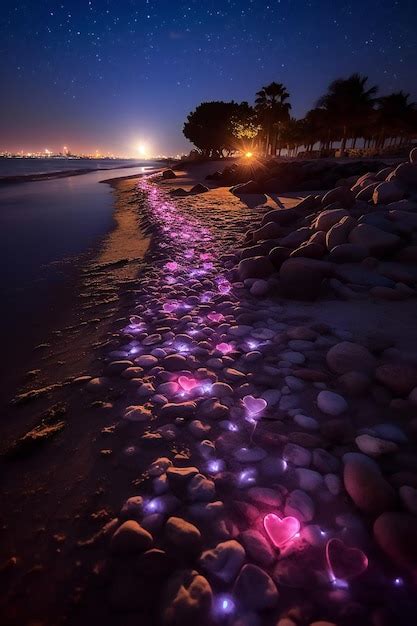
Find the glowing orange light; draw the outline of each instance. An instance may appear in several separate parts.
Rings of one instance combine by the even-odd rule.
[[[253,153],[249,151],[250,152],[246,152],[245,155],[246,158],[251,158],[253,155]]]

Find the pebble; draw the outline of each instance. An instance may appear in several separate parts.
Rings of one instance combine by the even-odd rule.
[[[207,579],[194,570],[179,570],[172,575],[168,580],[164,588],[161,598],[161,622],[163,626],[189,626],[193,624],[204,624],[207,620],[207,615],[210,613],[213,599],[212,589]]]
[[[139,552],[143,552],[151,547],[153,542],[152,535],[135,521],[133,520],[128,520],[121,525],[114,533],[111,540],[111,550],[114,555],[127,555]]]
[[[230,583],[234,581],[243,564],[245,557],[245,550],[239,542],[235,540],[230,540],[218,544],[214,549],[204,551],[200,558],[199,563],[203,570],[214,576],[216,578],[226,583]]]
[[[303,467],[307,467],[310,465],[312,458],[312,453],[308,450],[296,444],[292,443],[287,443],[283,450],[283,458],[288,462],[294,465]]]
[[[233,454],[235,459],[242,463],[252,462],[256,462],[260,461],[266,457],[267,453],[262,448],[256,447],[241,447],[236,450]]]
[[[250,529],[242,532],[239,536],[239,540],[243,545],[248,556],[253,561],[263,567],[269,567],[276,559],[276,555],[270,544],[258,530]]]
[[[286,516],[293,516],[303,522],[309,522],[314,518],[315,510],[314,503],[310,496],[304,491],[298,489],[291,492],[288,497],[286,502],[284,511]]]
[[[201,551],[202,541],[201,533],[197,527],[190,523],[179,517],[170,517],[166,522],[164,534],[169,547],[177,552],[179,557],[183,553],[194,557],[199,555]]]
[[[331,391],[324,390],[319,393],[317,397],[317,403],[320,410],[328,415],[337,416],[346,411],[348,407],[346,400],[342,396]]]
[[[370,456],[374,457],[378,457],[385,454],[390,454],[395,452],[398,450],[398,446],[396,443],[366,434],[363,434],[356,437],[355,441],[359,449],[364,453]]]
[[[346,490],[358,508],[369,513],[380,513],[394,507],[396,502],[396,497],[393,489],[383,476],[376,462],[365,455],[360,453],[350,453],[344,456],[345,463],[343,476],[344,484]]]
[[[277,605],[279,598],[278,590],[273,580],[264,570],[257,566],[252,564],[247,564],[242,567],[234,586],[234,595],[240,600],[241,604],[250,609],[258,611],[274,608]]]

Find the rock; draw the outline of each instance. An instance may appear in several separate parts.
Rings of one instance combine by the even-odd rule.
[[[321,259],[324,255],[326,251],[324,246],[314,242],[308,242],[303,243],[300,247],[292,251],[289,258],[294,258],[301,257],[313,259]]]
[[[242,567],[234,586],[234,594],[245,607],[257,611],[274,608],[278,602],[279,596],[277,588],[271,577],[266,572],[256,565],[251,564],[247,564]]]
[[[168,481],[170,486],[174,492],[184,494],[188,484],[194,476],[199,475],[199,470],[195,467],[191,466],[189,467],[168,467],[166,471]]]
[[[359,453],[350,453],[346,459],[343,476],[345,488],[357,507],[366,512],[376,514],[386,511],[395,506],[396,500],[395,492],[389,483],[383,477],[377,464],[371,458]]]
[[[205,193],[209,191],[209,188],[206,186],[200,183],[198,183],[191,188],[189,193],[192,194],[198,194]]]
[[[356,224],[356,220],[349,216],[345,216],[338,222],[331,227],[327,232],[325,241],[326,241],[327,250],[331,251],[335,247],[347,243],[348,236],[350,232]]]
[[[306,227],[302,227],[295,230],[290,233],[281,239],[280,240],[280,245],[291,248],[297,247],[307,240],[310,236],[311,232],[310,228]]]
[[[282,235],[282,230],[280,226],[275,222],[268,222],[252,232],[253,241],[256,242],[272,239],[276,239]]]
[[[397,566],[406,568],[415,575],[417,572],[417,547],[416,518],[406,513],[392,512],[385,512],[376,519],[373,529],[376,541],[380,547],[394,562]]]
[[[153,540],[152,535],[133,520],[128,520],[121,525],[114,533],[111,540],[111,550],[114,555],[128,555],[148,550],[152,546]]]
[[[188,195],[188,192],[182,188],[177,188],[171,191],[170,190],[170,195],[174,197],[183,197]]]
[[[297,468],[294,472],[297,482],[297,486],[302,490],[309,492],[313,492],[319,490],[323,485],[323,479],[320,473],[310,469],[304,468]]]
[[[239,539],[243,545],[249,558],[258,564],[264,567],[269,567],[275,561],[276,556],[271,546],[262,534],[258,531],[254,529],[250,529],[245,531],[244,531],[239,535]]]
[[[399,492],[400,498],[405,508],[412,514],[417,516],[417,489],[411,486],[405,485],[400,487]]]
[[[208,581],[195,570],[179,570],[168,581],[163,592],[161,599],[161,623],[165,626],[194,626],[198,624],[202,626],[206,626],[210,621],[210,617],[212,602],[212,590]]]
[[[394,250],[398,247],[402,240],[396,235],[384,231],[370,224],[365,224],[361,223],[352,230],[349,235],[349,242],[351,243],[368,249],[370,254],[376,256],[385,254]]]
[[[338,263],[360,262],[368,256],[368,249],[363,246],[347,243],[338,245],[331,249],[329,257],[329,260]]]
[[[127,499],[124,504],[120,512],[120,518],[130,520],[140,520],[143,514],[143,509],[144,501],[142,496],[138,495],[139,496],[133,496]]]
[[[196,474],[190,481],[188,485],[188,496],[191,501],[205,502],[209,502],[215,499],[215,487],[214,482],[208,479],[202,474]]]
[[[165,537],[170,549],[173,549],[181,558],[181,553],[194,558],[199,555],[201,551],[202,541],[201,534],[197,527],[181,518],[177,517],[171,517],[166,521],[165,532]]]
[[[317,397],[317,403],[320,410],[328,415],[337,416],[347,410],[348,406],[346,400],[341,396],[331,391],[324,390],[319,393]]]
[[[300,489],[296,489],[289,494],[286,502],[284,511],[286,516],[293,516],[302,522],[310,522],[314,517],[315,511],[314,502],[308,494]]]
[[[248,278],[268,278],[274,271],[274,267],[271,261],[268,257],[259,256],[257,257],[252,257],[243,259],[239,262],[238,269],[239,278],[242,281]]]
[[[358,396],[364,394],[369,388],[371,384],[371,380],[368,375],[362,372],[353,371],[349,371],[344,374],[338,378],[338,382],[342,390],[346,392],[351,395]]]
[[[262,448],[256,447],[251,448],[247,447],[243,447],[237,449],[233,454],[234,458],[236,458],[240,463],[255,462],[260,461],[265,458],[267,454]]]
[[[417,149],[416,147],[412,149],[411,150],[409,154],[409,161],[414,164],[417,164]]]
[[[282,502],[282,498],[279,492],[267,487],[253,487],[248,490],[248,496],[250,500],[259,505],[271,507],[279,507]]]
[[[322,201],[322,206],[327,206],[332,203],[338,202],[344,207],[349,208],[354,205],[355,200],[355,196],[347,187],[343,186],[339,186],[329,191],[323,196]]]
[[[245,559],[245,551],[241,544],[234,540],[230,540],[218,544],[214,549],[208,550],[203,553],[200,558],[200,564],[203,570],[210,573],[218,579],[226,583],[231,583],[236,577]]]
[[[332,264],[315,259],[291,258],[283,262],[280,271],[280,279],[282,288],[285,294],[290,297],[303,300],[310,300],[316,298],[319,294],[324,279],[332,274]]]
[[[417,187],[417,164],[407,163],[405,162],[398,165],[394,171],[392,175],[394,179],[403,182],[406,186]]]
[[[403,199],[405,195],[402,189],[396,183],[392,181],[393,182],[383,182],[378,185],[374,190],[372,197],[374,204],[388,204],[392,202],[398,201]]]
[[[259,185],[255,180],[252,180],[236,185],[230,188],[230,192],[237,196],[246,194],[259,193]]]
[[[250,293],[254,296],[259,297],[265,296],[267,293],[269,289],[269,285],[267,281],[260,279],[256,279],[258,280],[255,280],[250,289]]]
[[[339,343],[334,346],[327,352],[326,359],[327,363],[331,370],[339,374],[344,374],[351,371],[355,371],[372,373],[376,366],[376,360],[367,348],[353,342],[345,341]]]
[[[325,210],[320,213],[316,219],[315,224],[316,229],[321,231],[325,231],[326,233],[334,226],[344,218],[350,217],[349,213],[343,209],[334,209],[330,210]]]
[[[355,440],[358,447],[362,452],[370,456],[375,457],[379,457],[380,455],[393,453],[397,451],[398,447],[396,443],[366,434],[358,435]]]
[[[308,450],[300,446],[293,443],[287,443],[284,448],[282,454],[283,458],[288,462],[294,465],[304,467],[308,467],[311,462],[311,452]]]
[[[291,250],[282,246],[278,246],[271,249],[268,256],[270,260],[276,269],[279,269],[285,260],[290,257]]]
[[[176,178],[176,176],[175,172],[171,169],[167,169],[162,172],[162,178],[166,180]]]
[[[381,364],[376,370],[375,375],[376,380],[384,385],[394,393],[401,396],[408,395],[417,384],[417,368],[414,367],[406,363],[397,362]]]

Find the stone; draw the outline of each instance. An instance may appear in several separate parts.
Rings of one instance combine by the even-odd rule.
[[[346,392],[351,395],[359,396],[365,393],[369,388],[371,384],[371,380],[369,376],[363,372],[357,371],[349,371],[344,374],[338,378],[338,382],[342,390]]]
[[[218,544],[215,548],[204,552],[201,556],[199,562],[203,570],[211,574],[216,578],[226,583],[230,583],[234,581],[243,564],[245,557],[245,550],[239,542],[235,540],[230,540]]]
[[[289,494],[286,502],[284,511],[286,516],[291,516],[295,517],[302,522],[310,522],[314,517],[315,511],[314,502],[308,494],[300,489],[296,489]]]
[[[323,485],[323,478],[320,473],[310,469],[304,468],[297,468],[294,472],[297,482],[297,486],[302,490],[309,492],[313,492],[319,490]]]
[[[316,219],[315,223],[316,229],[321,231],[328,232],[332,227],[343,219],[343,218],[350,217],[349,213],[343,209],[334,209],[330,210],[325,210],[320,213]]]
[[[415,517],[406,513],[394,512],[385,512],[376,519],[373,529],[375,540],[380,547],[398,567],[402,567],[407,569],[414,574],[416,573],[417,554],[417,544],[416,521]]]
[[[417,165],[412,163],[408,163],[404,162],[397,166],[393,173],[393,177],[408,186],[415,187],[417,186]]]
[[[324,279],[332,274],[332,265],[324,261],[314,259],[296,258],[289,258],[281,266],[279,275],[282,289],[287,296],[297,299],[306,300],[310,300],[316,298],[320,293],[322,284]]]
[[[239,261],[238,270],[239,279],[242,281],[248,278],[262,278],[260,279],[268,278],[275,270],[275,269],[271,261],[268,257],[259,256],[255,257],[250,257]]]
[[[128,555],[148,550],[152,546],[153,540],[152,536],[148,531],[143,528],[135,520],[129,520],[120,525],[113,535],[111,541],[111,552],[116,555]]]
[[[168,180],[166,179],[171,179],[176,178],[176,176],[175,172],[171,169],[167,169],[162,172],[162,178]]]
[[[138,422],[147,421],[151,419],[152,415],[151,411],[147,407],[140,405],[135,406],[128,406],[125,410],[123,417],[129,421]]]
[[[267,454],[262,448],[256,447],[241,447],[236,450],[233,454],[234,458],[240,462],[243,463],[260,461],[265,458]]]
[[[366,434],[358,435],[355,440],[358,447],[362,452],[372,457],[378,457],[385,454],[390,454],[395,453],[398,449],[397,444],[393,442]]]
[[[271,507],[279,507],[282,502],[282,498],[279,492],[267,487],[251,487],[248,491],[248,496],[250,500],[259,505]]]
[[[238,536],[245,549],[247,556],[256,563],[263,567],[269,567],[275,561],[276,556],[270,544],[260,532],[254,529],[251,529],[244,531]]]
[[[408,395],[417,385],[417,368],[409,364],[401,362],[392,362],[381,365],[376,369],[375,374],[376,380],[385,386],[394,393],[401,396]]]
[[[253,230],[252,235],[254,242],[258,242],[263,240],[274,239],[278,238],[282,233],[282,229],[276,222],[272,222],[272,221],[262,225],[259,229]]]
[[[327,192],[323,197],[321,201],[322,206],[327,206],[334,202],[339,202],[343,207],[350,208],[355,202],[355,197],[353,193],[347,187],[343,186],[339,186]]]
[[[170,577],[164,589],[161,599],[161,623],[165,626],[194,626],[197,624],[204,626],[209,623],[212,604],[212,590],[208,580],[194,570],[179,570]]]
[[[264,570],[257,566],[252,564],[247,564],[242,567],[234,586],[234,595],[239,598],[239,602],[247,608],[258,611],[274,608],[278,602],[279,596],[277,588],[273,580]]]
[[[197,474],[192,478],[188,484],[188,496],[191,501],[196,502],[209,502],[215,499],[215,487],[214,482],[208,479],[202,474]]]
[[[382,182],[374,189],[372,197],[374,204],[388,204],[392,202],[398,201],[403,199],[405,195],[404,192],[399,185],[398,185],[393,181],[386,182]]]
[[[412,514],[417,516],[417,489],[414,487],[406,485],[400,486],[399,492],[400,498],[405,508]]]
[[[320,410],[328,415],[337,416],[346,411],[348,407],[346,400],[340,395],[328,390],[323,390],[318,394],[317,399],[317,404]]]
[[[327,363],[331,370],[339,374],[344,374],[351,371],[355,371],[371,373],[375,370],[376,364],[376,358],[370,353],[368,349],[359,344],[347,341],[343,341],[335,345],[327,352],[326,359]]]
[[[371,255],[376,256],[383,255],[392,251],[399,247],[401,240],[399,236],[384,231],[370,224],[365,224],[361,223],[352,230],[349,235],[349,242],[367,249]]]
[[[346,490],[358,508],[368,513],[377,514],[388,510],[394,507],[396,502],[396,497],[395,492],[391,486],[384,478],[377,464],[371,459],[363,454],[357,453],[349,453],[346,457],[343,475],[344,485]]]
[[[288,462],[296,466],[307,467],[310,465],[312,456],[310,451],[296,444],[292,443],[287,443],[284,448],[282,454],[283,458]]]
[[[184,493],[187,486],[193,477],[199,474],[199,469],[193,466],[187,467],[175,467],[169,466],[166,471],[168,481],[170,486],[175,492]]]
[[[139,521],[143,514],[143,510],[144,500],[142,496],[138,495],[130,497],[126,500],[120,512],[120,516],[122,519],[133,520]]]
[[[349,243],[348,243],[338,245],[331,249],[329,256],[329,260],[337,263],[341,263],[360,262],[368,256],[368,250],[366,247]]]
[[[170,549],[173,549],[181,557],[182,552],[183,553],[188,556],[195,557],[199,555],[201,551],[202,541],[201,534],[197,527],[183,519],[178,517],[170,517],[167,521],[165,527],[165,538]]]
[[[250,289],[251,296],[252,295],[257,297],[261,297],[266,295],[269,289],[269,285],[267,281],[261,279],[257,279],[252,285]]]

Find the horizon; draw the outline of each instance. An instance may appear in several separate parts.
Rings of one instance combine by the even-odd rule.
[[[103,6],[91,2],[70,2],[41,8],[33,1],[22,7],[10,5],[0,26],[3,58],[2,83],[9,87],[0,104],[0,150],[15,152],[61,151],[66,144],[73,153],[123,154],[130,158],[138,158],[186,153],[193,147],[181,133],[187,115],[202,101],[221,100],[254,103],[256,91],[273,80],[284,83],[290,94],[293,117],[302,117],[325,91],[331,81],[357,71],[368,76],[370,85],[379,85],[379,96],[402,90],[409,93],[412,101],[417,100],[417,91],[413,71],[417,64],[417,45],[413,35],[416,19],[412,1],[359,2],[344,3],[336,7],[326,0],[294,8],[291,2],[212,2],[202,7],[195,0],[185,3],[151,2],[120,8],[110,0]],[[368,29],[369,15],[373,17],[372,30]],[[145,147],[145,153],[140,153],[138,146]]]

